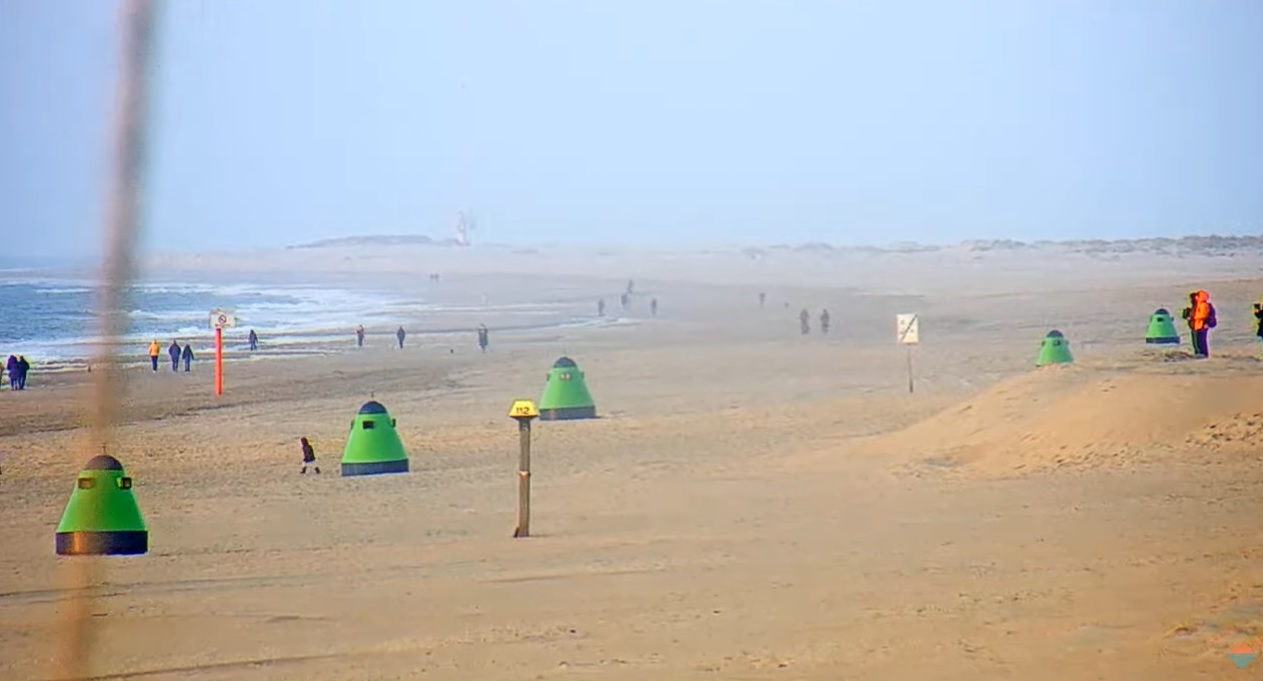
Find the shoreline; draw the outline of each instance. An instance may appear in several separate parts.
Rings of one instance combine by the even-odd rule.
[[[368,276],[343,277],[267,278],[246,283],[228,274],[217,276],[167,273],[137,281],[138,292],[128,304],[129,331],[112,343],[116,353],[145,362],[144,347],[155,337],[164,347],[174,340],[193,343],[195,352],[206,353],[212,349],[212,333],[206,320],[212,308],[237,309],[237,326],[225,331],[225,349],[245,349],[247,330],[257,330],[262,345],[282,345],[287,353],[307,354],[340,345],[343,339],[353,339],[354,327],[362,324],[369,340],[393,335],[396,328],[403,325],[410,337],[429,338],[475,331],[483,323],[495,332],[572,327],[616,323],[613,318],[595,316],[595,301],[604,294],[589,282],[567,282],[543,288],[497,278],[450,282],[400,282],[397,278]],[[94,283],[69,273],[44,270],[16,279],[0,280],[0,295],[6,286],[20,287],[13,294],[25,296],[27,316],[49,314],[47,321],[34,319],[16,329],[14,337],[0,339],[0,354],[20,354],[53,370],[87,364],[100,354],[101,341],[95,334],[98,326],[91,309],[95,302]],[[35,307],[42,299],[46,295],[50,307]],[[18,314],[23,314],[23,299],[18,298]],[[54,335],[38,336],[43,327]]]
[[[258,351],[249,351],[243,338],[224,337],[223,363],[233,363],[317,357],[331,357],[360,352],[396,351],[396,341],[392,332],[381,331],[367,334],[364,347],[355,346],[355,334],[345,334],[296,332],[272,334],[267,342],[261,338]],[[493,346],[497,337],[519,342],[524,334],[553,331],[606,329],[634,325],[640,321],[633,317],[608,317],[489,327]],[[405,350],[414,348],[476,346],[476,327],[458,328],[448,327],[407,332]],[[57,375],[88,371],[102,363],[98,354],[35,361],[30,355],[33,374]],[[115,352],[108,362],[125,369],[150,367],[150,359],[146,354],[134,352]],[[203,340],[200,345],[194,344],[195,357],[192,364],[196,368],[213,360],[213,347],[210,340]],[[159,372],[169,365],[170,360],[164,343],[159,358]],[[115,348],[135,348],[137,342],[117,342]],[[441,343],[449,339],[457,343]]]

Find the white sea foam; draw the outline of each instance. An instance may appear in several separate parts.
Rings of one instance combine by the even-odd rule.
[[[262,347],[276,349],[353,342],[353,329],[358,323],[379,331],[401,323],[411,327],[419,319],[428,321],[425,334],[409,329],[409,337],[466,334],[481,320],[496,319],[499,330],[549,328],[615,324],[615,318],[586,319],[575,302],[516,302],[504,305],[432,302],[416,293],[312,286],[168,281],[144,281],[134,284],[128,318],[132,331],[116,341],[116,348],[126,356],[142,356],[150,339],[157,338],[164,347],[173,339],[192,344],[200,357],[211,351],[210,307],[225,307],[234,310],[238,327],[224,331],[226,349],[245,349],[248,330],[254,329],[260,334]],[[43,296],[60,305],[66,315],[59,320],[33,320],[38,323],[49,322],[52,333],[34,325],[32,332],[4,341],[1,354],[20,353],[35,361],[66,361],[94,357],[102,347],[91,312],[94,283],[80,279],[49,277],[40,272],[23,270],[23,276],[0,276],[0,298],[6,294],[6,287],[30,287],[36,305]],[[52,303],[40,311],[57,309]],[[434,328],[435,322],[451,328]],[[65,332],[79,327],[79,334]]]

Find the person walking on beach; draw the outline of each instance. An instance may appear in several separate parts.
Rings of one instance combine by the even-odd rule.
[[[652,298],[650,302],[650,307],[651,315],[655,317],[657,316],[658,302],[656,298]]]
[[[801,310],[799,317],[801,334],[807,336],[810,332],[810,325],[809,323],[810,315],[808,310],[805,308]]]
[[[1190,294],[1190,306],[1183,311],[1185,317],[1188,321],[1192,335],[1195,358],[1209,358],[1208,332],[1217,326],[1216,310],[1209,300],[1209,293],[1204,290],[1198,290]]]
[[[362,325],[357,325],[355,331],[357,342],[357,347],[363,347],[365,333],[364,329]]]
[[[481,324],[477,331],[478,343],[482,352],[485,353],[489,342],[489,331],[485,324]]]
[[[5,367],[8,372],[10,389],[14,391],[18,389],[18,376],[19,372],[18,365],[18,360],[16,355],[10,355],[7,360]]]
[[[406,335],[405,329],[401,326],[397,330],[396,335],[398,343],[399,348],[401,349],[404,347],[404,343]]]
[[[181,355],[184,365],[184,370],[186,373],[191,371],[191,363],[195,357],[190,343],[186,344],[183,348]]]
[[[158,365],[160,350],[160,346],[157,340],[153,339],[148,347],[148,354],[150,358],[153,372],[158,372]]]
[[[761,291],[758,295],[760,309],[764,309],[766,298],[766,293]]]
[[[1262,345],[1263,343],[1263,303],[1256,302],[1253,306],[1253,313],[1257,321],[1256,335]]]
[[[173,340],[172,344],[168,348],[168,354],[171,360],[172,370],[174,372],[178,372],[180,356],[181,356],[181,347],[178,342]]]
[[[300,470],[300,474],[305,474],[309,465],[313,467],[314,473],[320,474],[320,469],[315,463],[315,457],[314,450],[307,437],[301,437],[300,441],[302,456],[302,466]]]
[[[825,308],[821,313],[819,323],[820,323],[821,333],[827,335],[830,324],[830,316],[828,311]]]
[[[28,374],[30,369],[30,364],[23,355],[18,355],[18,371],[17,390],[24,391]]]
[[[605,309],[606,305],[605,300],[602,298],[598,300],[597,308],[598,310],[598,316],[604,317],[605,313]]]
[[[258,337],[255,330],[251,329],[248,335],[248,339],[249,347],[250,351],[256,351],[258,348]]]

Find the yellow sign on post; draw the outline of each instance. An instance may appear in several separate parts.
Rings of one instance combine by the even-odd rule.
[[[509,416],[517,421],[519,425],[520,457],[518,475],[518,523],[513,535],[516,538],[529,537],[530,509],[530,455],[531,421],[540,415],[536,406],[532,400],[515,400],[510,407]]]
[[[517,400],[512,403],[509,412],[509,416],[513,418],[531,418],[538,417],[539,413],[536,406],[532,400]]]

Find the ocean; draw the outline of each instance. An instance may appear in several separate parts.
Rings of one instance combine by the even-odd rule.
[[[515,301],[509,305],[429,300],[424,292],[302,285],[145,281],[132,285],[127,305],[129,324],[120,354],[143,359],[149,339],[157,338],[164,348],[173,340],[193,343],[196,351],[210,348],[212,334],[208,317],[212,308],[234,309],[238,327],[225,333],[225,349],[243,350],[249,329],[254,329],[268,349],[352,341],[355,325],[362,324],[370,334],[392,334],[398,325],[416,324],[418,319],[444,320],[448,329],[425,325],[428,333],[471,333],[478,323],[498,322],[498,328],[548,328],[617,321],[591,319],[590,304],[565,295],[541,302]],[[45,270],[0,268],[0,357],[21,353],[34,363],[60,363],[91,358],[98,349],[94,283]]]

